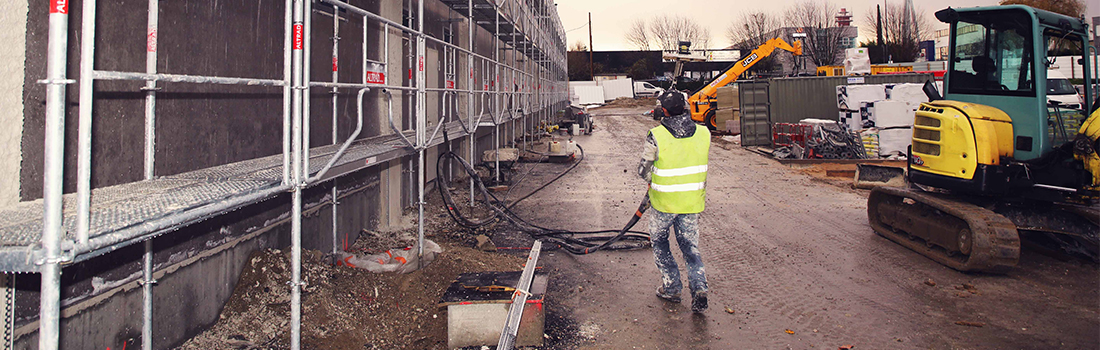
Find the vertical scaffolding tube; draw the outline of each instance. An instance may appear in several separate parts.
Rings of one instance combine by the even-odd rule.
[[[471,162],[476,162],[476,158],[474,158],[476,146],[475,144],[476,138],[477,121],[480,117],[476,119],[473,116],[474,104],[476,99],[473,91],[475,90],[474,83],[474,55],[475,51],[474,28],[475,21],[473,15],[473,0],[468,0],[467,9],[467,22],[468,38],[470,54],[467,54],[467,60],[469,72],[468,82],[467,86],[470,91],[468,95],[467,111],[471,133],[469,136],[469,158]],[[470,176],[469,181],[470,206],[474,205],[475,197],[474,178]]]
[[[293,172],[291,248],[292,252],[291,301],[291,350],[300,350],[301,312],[301,240],[303,160],[303,125],[308,125],[303,120],[305,115],[303,94],[307,92],[308,82],[305,81],[304,63],[305,29],[305,16],[304,9],[308,0],[294,0],[293,12],[293,86],[293,115],[292,128],[294,145],[293,158]]]
[[[83,5],[82,14],[80,76],[78,132],[77,215],[76,234],[79,245],[84,246],[88,244],[89,226],[90,226],[91,160],[92,97],[94,90],[94,82],[92,76],[94,64],[95,12],[96,0],[89,0]]]
[[[153,256],[152,239],[144,241],[143,268],[143,279],[142,283],[143,295],[142,350],[152,350],[152,315],[153,311],[152,298],[152,288],[155,281],[153,277]],[[147,81],[144,89],[146,93],[145,114],[145,151],[144,174],[146,180],[151,180],[155,175],[155,107],[157,86],[155,81]],[[146,69],[147,74],[157,74],[157,64],[159,13],[159,0],[148,0],[148,9]]]
[[[293,8],[297,4],[292,0],[284,0],[285,9],[284,20],[284,52],[283,73],[284,77],[283,96],[283,168],[283,185],[289,185],[291,181],[291,172],[292,134],[291,130],[292,120],[292,91],[293,87],[292,74],[292,56],[294,35],[293,34],[294,23],[293,20]]]
[[[339,59],[339,54],[338,50],[340,38],[339,35],[339,14],[340,8],[333,6],[332,66],[332,83],[338,83]],[[332,254],[337,253],[338,228],[337,211],[338,207],[337,186],[337,180],[333,178],[331,194],[332,214]],[[333,87],[331,91],[332,95],[332,145],[338,144],[338,114],[337,110],[338,104],[338,89]],[[366,26],[366,18],[364,15],[364,33]],[[366,43],[366,37],[364,34],[364,51]],[[367,58],[364,54],[364,63]]]
[[[47,99],[45,123],[44,207],[44,224],[42,240],[45,256],[41,270],[40,316],[39,333],[39,349],[46,350],[57,349],[59,342],[60,290],[60,267],[62,219],[65,103],[68,36],[68,2],[63,0],[50,0],[47,76]],[[88,1],[84,3],[85,12],[90,6],[94,8],[94,1]]]
[[[495,29],[493,34],[494,52],[494,61],[495,72],[493,76],[494,103],[495,107],[499,108],[501,103],[500,88],[500,49],[499,45],[500,41],[500,13],[501,9],[498,4],[494,0],[495,21]],[[490,113],[492,114],[494,123],[493,136],[494,142],[493,146],[494,152],[494,179],[495,183],[499,184],[501,180],[500,174],[499,153],[499,126],[500,122],[497,118],[495,113],[490,108]]]
[[[311,120],[311,102],[310,85],[311,79],[312,15],[312,8],[313,0],[304,1],[305,6],[304,13],[303,61],[302,65],[303,75],[303,99],[302,140],[302,174],[303,180],[309,177],[310,172]]]
[[[416,40],[417,59],[416,68],[416,84],[417,88],[416,97],[416,130],[418,154],[417,178],[418,192],[418,245],[417,252],[419,269],[421,267],[424,239],[424,215],[425,159],[425,152],[429,140],[426,140],[426,112],[425,59],[424,0],[418,0],[417,18],[418,22]]]

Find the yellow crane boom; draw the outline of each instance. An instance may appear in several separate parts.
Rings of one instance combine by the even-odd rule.
[[[739,61],[713,81],[688,98],[688,105],[694,121],[703,123],[711,129],[717,129],[714,113],[716,109],[716,90],[734,81],[742,74],[763,58],[770,56],[777,49],[785,50],[797,56],[802,56],[802,41],[795,41],[793,46],[780,38],[775,38],[769,40],[755,49],[748,55]]]

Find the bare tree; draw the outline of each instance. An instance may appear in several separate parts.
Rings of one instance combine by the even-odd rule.
[[[1081,0],[1001,0],[1000,5],[1020,4],[1061,14],[1076,18],[1080,18],[1085,14],[1086,6]]]
[[[693,43],[693,47],[700,48],[709,48],[710,33],[708,29],[685,17],[663,15],[652,18],[647,26],[650,42],[656,43],[656,47],[662,50],[676,50],[679,41],[689,41]]]
[[[742,13],[738,20],[730,25],[726,31],[726,36],[735,48],[740,50],[742,57],[748,56],[750,50],[755,49],[769,40],[774,38],[780,28],[779,20],[776,16],[762,12],[754,12],[750,13]],[[756,72],[777,70],[777,56],[768,56],[759,60],[750,70]]]
[[[650,49],[650,36],[644,19],[637,19],[632,22],[630,27],[627,31],[626,37],[627,41],[633,45],[639,50],[645,51]]]
[[[818,66],[836,65],[841,61],[843,49],[841,45],[841,39],[848,28],[844,27],[835,27],[834,22],[834,16],[839,8],[825,0],[801,0],[785,12],[785,21],[788,25],[802,30],[807,36],[803,39],[804,51],[804,56],[809,57],[814,64]]]
[[[587,45],[583,43],[584,42],[577,40],[574,44],[570,46],[569,51],[583,51],[587,53],[588,49]]]
[[[1086,10],[1086,5],[1080,0],[1001,0],[1000,5],[1020,4],[1065,15],[1076,18],[1080,18],[1084,17]],[[1051,38],[1049,44],[1051,47],[1051,55],[1061,56],[1062,55],[1081,55],[1083,50],[1073,41],[1060,38]]]
[[[751,13],[742,13],[738,21],[737,21],[727,28],[726,35],[734,47],[740,49],[753,49],[771,39],[769,36],[773,35],[780,27],[778,18],[767,13],[761,12],[755,12]]]
[[[924,14],[924,10],[917,7],[909,17],[909,22],[906,21],[907,14],[903,4],[888,3],[882,14],[882,31],[883,39],[892,60],[899,62],[907,62],[915,60],[920,54],[919,42],[923,40],[931,40],[933,35],[932,25]],[[877,37],[876,28],[877,24],[876,11],[871,9],[864,18],[864,34],[868,37]]]

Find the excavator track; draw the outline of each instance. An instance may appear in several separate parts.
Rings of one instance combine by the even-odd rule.
[[[962,201],[956,201],[925,191],[886,187],[878,187],[871,191],[868,201],[868,217],[870,225],[878,234],[944,265],[960,271],[976,272],[1005,273],[1017,264],[1020,251],[1020,239],[1015,224],[1003,216],[985,208]]]

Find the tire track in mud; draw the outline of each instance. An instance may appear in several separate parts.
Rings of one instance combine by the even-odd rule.
[[[760,228],[754,227],[752,219],[735,215],[724,223],[735,223],[733,231],[728,228],[721,231],[742,233],[739,240],[723,238],[724,243],[716,245],[717,254],[712,254],[720,271],[735,272],[731,280],[717,276],[716,282],[739,290],[747,288],[752,302],[786,317],[804,332],[818,329],[821,340],[841,343],[886,344],[894,339],[885,336],[869,337],[838,326],[855,323],[836,310],[848,310],[857,305],[861,312],[877,313],[873,319],[902,320],[907,314],[863,295],[849,286],[827,280],[821,275],[831,273],[841,278],[839,268],[829,270],[830,260],[811,246],[788,242],[750,233],[764,231],[811,232],[815,235],[814,242],[828,242],[828,251],[853,251],[868,252],[877,267],[879,262],[889,262],[890,267],[901,267],[907,272],[914,272],[914,268],[897,260],[893,255],[861,242],[868,239],[841,233],[851,232],[854,225],[831,218],[834,211],[820,215],[807,214],[790,205],[789,193],[766,187],[746,186],[740,191],[771,211],[770,217],[782,219],[763,223]],[[771,177],[772,181],[782,179],[793,188],[809,186],[795,175],[788,174],[763,167],[751,177]],[[740,178],[738,173],[718,167],[718,177]],[[809,257],[810,261],[791,262],[781,258],[776,263],[775,256]],[[784,292],[782,287],[790,281],[807,282],[805,288],[800,283]],[[851,219],[860,217],[859,213],[842,211],[839,216]],[[878,275],[897,274],[892,270],[877,268]],[[718,156],[711,164],[728,162],[728,157]],[[716,208],[727,213],[729,205],[719,203]],[[712,232],[719,232],[713,222],[708,222]],[[760,184],[765,182],[739,179],[746,183]],[[771,322],[772,329],[785,326],[776,322]],[[784,219],[794,219],[798,222],[784,223]],[[742,244],[747,240],[753,244]]]

